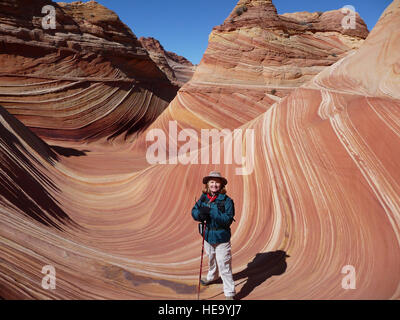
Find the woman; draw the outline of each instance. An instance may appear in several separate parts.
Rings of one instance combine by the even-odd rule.
[[[230,227],[235,213],[233,200],[227,196],[225,187],[227,180],[218,172],[212,171],[209,175],[203,178],[204,189],[202,195],[195,205],[192,210],[192,217],[197,221],[201,222],[206,221],[205,236],[205,247],[209,260],[209,271],[206,279],[201,280],[202,285],[208,285],[218,277],[217,267],[223,282],[224,293],[227,300],[233,300],[235,295],[235,285],[233,280],[231,262],[232,264],[231,251],[231,242],[230,244],[231,232]]]

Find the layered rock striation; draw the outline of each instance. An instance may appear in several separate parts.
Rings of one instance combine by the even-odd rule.
[[[154,164],[142,170],[127,170],[127,159],[133,157],[130,150],[100,155],[51,147],[34,135],[11,115],[0,108],[0,154],[1,158],[0,173],[6,183],[1,182],[0,215],[0,297],[7,299],[196,299],[201,240],[190,212],[202,189],[201,179],[212,170],[220,171],[228,180],[227,193],[235,202],[235,220],[232,227],[233,269],[238,299],[400,299],[400,189],[399,182],[400,129],[399,62],[400,56],[400,0],[395,0],[382,15],[378,23],[358,50],[351,52],[276,103],[246,121],[249,111],[258,101],[254,95],[248,95],[239,106],[222,99],[212,101],[214,113],[224,112],[227,119],[234,113],[241,123],[227,122],[232,129],[254,130],[254,143],[247,137],[235,136],[243,153],[249,145],[253,145],[254,167],[247,175],[238,175],[234,163],[178,163]],[[194,128],[221,128],[218,120],[207,122],[201,113],[176,108],[173,102],[160,117],[160,130],[168,130],[168,119],[177,119],[179,129],[190,127],[193,138],[199,133]],[[40,194],[33,192],[9,171],[22,172],[22,177],[35,180],[62,211],[50,211]],[[42,287],[42,267],[50,264],[57,270],[57,286],[54,291]],[[201,299],[223,299],[221,283],[201,288]],[[346,289],[350,269],[355,272],[355,290]],[[89,158],[92,169],[83,170],[77,164],[83,158]],[[29,200],[28,204],[10,202],[19,193]],[[33,202],[37,204],[37,215],[26,215]],[[198,101],[206,102],[209,96],[197,91]],[[46,225],[36,217],[47,218],[55,224]],[[223,140],[213,143],[225,151]],[[179,101],[188,101],[188,96],[178,95]],[[198,155],[200,150],[195,148],[191,154]],[[253,1],[254,5],[267,1]]]
[[[191,79],[195,70],[195,66],[189,61],[185,58],[176,54],[176,53],[165,50],[158,40],[151,37],[142,37],[138,39],[143,46],[148,52],[151,58],[157,65],[167,76],[171,83],[174,83],[181,87],[182,86]]]
[[[222,25],[215,27],[209,37],[209,45],[191,80],[180,89],[176,97],[156,121],[149,127],[147,132],[159,128],[168,128],[169,121],[177,121],[178,128],[191,128],[200,134],[201,128],[234,129],[252,120],[265,112],[274,104],[311,79],[326,68],[360,47],[368,33],[367,27],[357,13],[355,28],[351,32],[341,26],[344,14],[339,10],[322,13],[298,13],[286,15],[279,15],[271,0],[262,1],[239,1]],[[148,144],[145,140],[147,133],[143,133],[136,142],[133,151],[137,154],[142,154]],[[185,142],[173,141],[171,143],[180,146]]]
[[[206,84],[207,82],[216,83],[221,79],[230,79],[232,85],[257,86],[265,86],[279,96],[284,96],[293,89],[300,86],[328,66],[333,64],[350,51],[359,47],[368,34],[367,27],[357,13],[355,29],[345,29],[342,25],[344,14],[339,10],[320,13],[300,13],[279,15],[271,0],[259,1],[240,1],[222,25],[214,28],[210,36],[208,47],[193,79],[193,83]]]
[[[0,2],[0,102],[5,108],[38,134],[49,139],[77,141],[93,141],[102,138],[111,138],[130,135],[142,130],[157,118],[176,94],[178,87],[170,82],[153,61],[129,28],[121,22],[116,14],[94,1],[85,3],[79,2],[57,4],[50,1],[37,1],[33,4],[29,1],[9,0]],[[48,20],[41,10],[49,6],[55,9],[55,29],[47,29],[42,26],[47,24]]]

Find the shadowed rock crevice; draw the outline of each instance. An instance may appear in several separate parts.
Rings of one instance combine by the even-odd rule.
[[[14,152],[27,159],[22,153],[26,154],[30,153],[26,148],[21,141],[22,140],[37,153],[47,162],[53,165],[58,159],[57,154],[42,140],[34,133],[26,127],[23,123],[13,116],[5,109],[0,104],[0,115],[2,122],[0,129],[2,132],[0,138],[2,142],[2,146],[12,147]],[[43,165],[35,157],[31,158],[39,165]],[[10,132],[5,126],[9,126],[14,133]]]
[[[50,148],[56,152],[56,153],[65,157],[73,157],[86,156],[89,151],[87,150],[78,150],[76,149],[63,147],[59,146],[55,146],[51,145]]]
[[[64,226],[79,227],[61,208],[58,203],[50,194],[44,186],[46,186],[60,193],[59,188],[40,170],[36,167],[46,170],[40,162],[42,160],[54,165],[58,158],[57,154],[45,143],[2,107],[0,105],[0,188],[1,204],[8,208],[11,205],[18,209],[23,214],[47,226],[62,230]],[[35,155],[26,147],[28,146],[33,149],[42,159],[37,159]]]

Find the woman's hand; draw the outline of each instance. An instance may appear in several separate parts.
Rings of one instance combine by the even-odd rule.
[[[201,221],[207,220],[210,216],[210,208],[206,206],[204,207],[200,207],[199,210],[199,216],[198,216]]]

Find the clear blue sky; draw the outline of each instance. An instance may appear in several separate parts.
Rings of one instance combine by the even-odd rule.
[[[96,1],[117,13],[122,21],[131,28],[137,37],[153,37],[159,40],[165,49],[183,56],[195,64],[199,63],[208,45],[208,37],[213,27],[222,24],[239,0],[139,0],[98,0]],[[339,9],[346,5],[352,5],[365,21],[370,32],[385,9],[392,1],[386,0],[272,0],[279,14],[291,12],[306,11],[312,12]],[[73,1],[64,0],[65,3]]]

